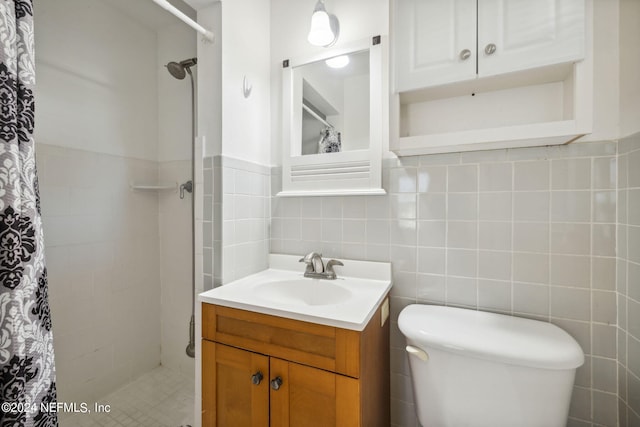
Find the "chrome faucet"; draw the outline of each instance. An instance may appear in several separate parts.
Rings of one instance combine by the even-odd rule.
[[[306,264],[305,277],[307,277],[307,274],[316,273],[320,274],[324,272],[324,264],[322,260],[322,255],[316,252],[311,252],[299,260],[299,262],[305,262]]]
[[[334,268],[335,265],[342,266],[345,265],[340,261],[333,259],[329,260],[326,265],[326,267],[322,259],[322,255],[316,252],[311,252],[298,261],[306,263],[306,267],[304,277],[323,279],[334,280],[337,278]]]

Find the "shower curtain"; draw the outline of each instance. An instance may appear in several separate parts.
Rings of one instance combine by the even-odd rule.
[[[57,426],[55,374],[51,324],[47,291],[47,275],[45,266],[42,227],[35,162],[34,125],[34,100],[33,91],[35,83],[33,21],[33,0],[0,0],[0,395],[0,426]]]

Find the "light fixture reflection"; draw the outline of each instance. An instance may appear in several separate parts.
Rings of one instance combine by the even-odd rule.
[[[331,68],[337,68],[335,69],[343,68],[349,64],[350,60],[348,55],[343,55],[331,58],[330,58],[325,61],[326,65],[330,67]]]
[[[339,33],[339,23],[337,18],[335,15],[331,15],[326,11],[323,0],[318,0],[313,12],[311,22],[311,27],[308,36],[309,43],[316,46],[328,47],[333,45],[337,40]]]

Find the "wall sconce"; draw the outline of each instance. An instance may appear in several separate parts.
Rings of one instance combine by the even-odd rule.
[[[325,8],[324,1],[322,0],[318,0],[315,6],[311,21],[311,27],[308,36],[309,43],[316,46],[328,47],[335,44],[339,35],[339,22],[336,16],[328,13]]]

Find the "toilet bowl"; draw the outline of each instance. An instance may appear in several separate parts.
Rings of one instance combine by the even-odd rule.
[[[398,320],[399,328],[406,338],[415,404],[418,418],[423,427],[562,427],[566,425],[576,368],[584,364],[584,355],[578,343],[562,329],[549,323],[504,315],[458,308],[427,305],[410,305],[403,309]]]

